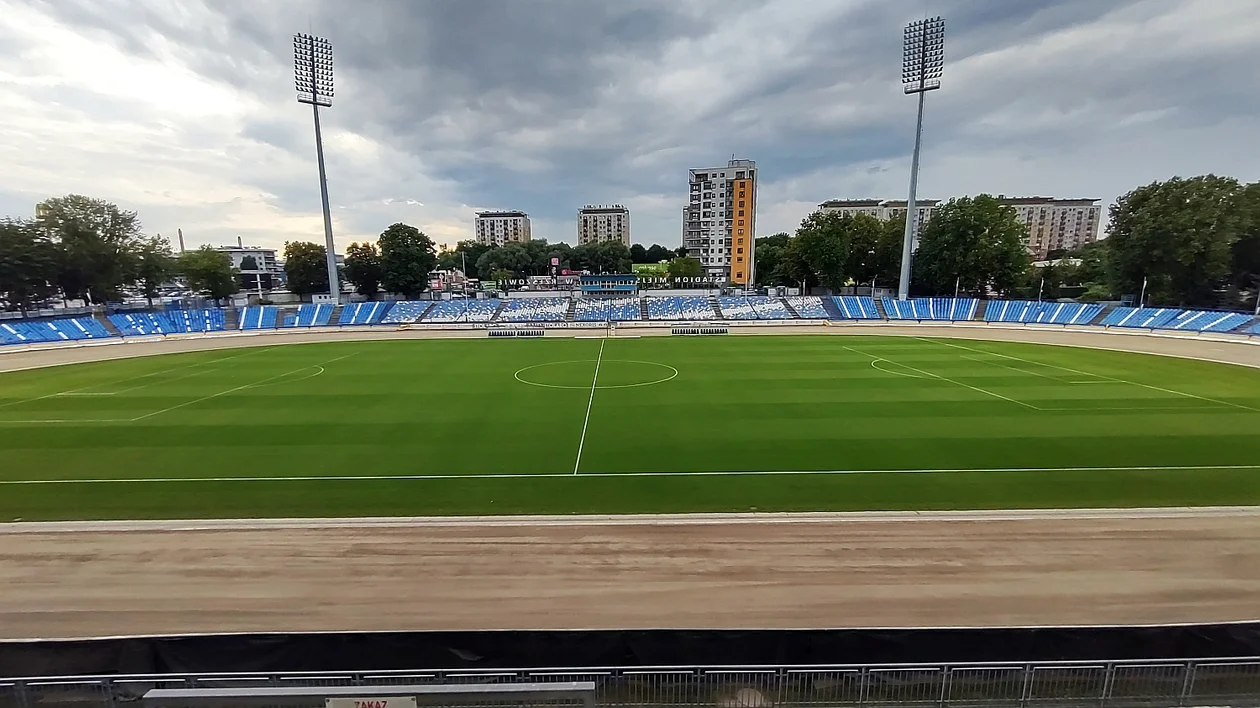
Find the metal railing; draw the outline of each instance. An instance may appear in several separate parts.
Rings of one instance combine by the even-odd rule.
[[[150,689],[357,686],[370,696],[372,687],[399,684],[426,685],[459,683],[498,684],[576,681],[594,681],[596,706],[614,708],[690,708],[698,705],[719,708],[822,708],[836,706],[978,708],[993,706],[1095,706],[1099,708],[1167,708],[1189,706],[1260,706],[1260,657],[1226,659],[891,665],[606,668],[502,670],[434,670],[291,673],[179,674],[53,677],[0,679],[0,708],[112,708],[137,701]]]

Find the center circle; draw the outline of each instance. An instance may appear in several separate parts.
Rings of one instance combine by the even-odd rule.
[[[679,376],[677,368],[657,362],[603,358],[602,360],[591,359],[550,362],[528,366],[514,372],[514,378],[524,384],[546,388],[590,390],[595,380],[595,389],[612,389],[648,386],[667,382]],[[598,363],[598,377],[596,380],[596,367]]]

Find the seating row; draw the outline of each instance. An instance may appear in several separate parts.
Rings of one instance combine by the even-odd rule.
[[[964,321],[973,319],[979,301],[973,298],[953,298],[939,297],[899,300],[883,296],[882,303],[887,317],[891,320],[923,320],[946,321]]]
[[[19,320],[0,323],[0,345],[37,343],[41,342],[74,341],[109,338],[111,335],[100,322],[90,317],[83,317],[29,322]]]
[[[1117,307],[1107,314],[1100,324],[1111,327],[1146,329],[1164,329],[1188,331],[1229,332],[1246,324],[1252,317],[1245,314],[1172,308],[1130,307]]]
[[[718,307],[724,319],[736,320],[777,319],[792,319],[793,316],[780,299],[763,296],[724,296],[718,298]]]
[[[284,327],[298,327],[302,328],[324,326],[329,325],[334,308],[333,304],[301,304],[295,314],[285,317]]]
[[[567,316],[571,300],[565,297],[547,298],[511,299],[507,301],[497,320],[501,322],[549,322],[564,321]]]
[[[783,299],[802,319],[825,319],[829,318],[829,314],[824,306],[821,298],[814,296],[791,296]]]
[[[636,297],[618,298],[599,299],[583,298],[575,301],[574,312],[574,321],[585,322],[634,321],[642,320],[642,313],[640,299]]]
[[[832,300],[842,319],[852,319],[861,320],[882,319],[874,300],[870,297],[864,296],[833,296]]]
[[[1091,324],[1103,310],[1103,305],[1093,304],[1045,302],[1015,300],[1011,301],[992,300],[985,305],[984,320],[991,322],[1066,324],[1084,325]]]
[[[164,312],[140,312],[118,313],[107,316],[109,320],[123,336],[143,336],[159,334],[175,334],[220,331],[225,330],[225,315],[222,309],[175,310]]]
[[[342,326],[357,325],[371,325],[378,324],[390,309],[391,303],[378,301],[376,302],[352,303],[344,305],[338,319],[338,324]]]
[[[720,318],[707,297],[695,296],[683,296],[679,297],[648,297],[644,298],[646,305],[649,320],[714,320]]]

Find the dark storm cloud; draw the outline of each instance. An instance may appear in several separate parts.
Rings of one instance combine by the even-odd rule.
[[[331,38],[336,48],[338,94],[326,126],[371,138],[391,152],[411,157],[431,178],[455,182],[463,204],[521,207],[552,219],[569,219],[581,203],[638,195],[680,193],[687,166],[721,162],[733,153],[760,160],[765,178],[786,180],[843,166],[878,171],[877,162],[904,159],[913,129],[913,101],[899,91],[901,27],[927,10],[949,22],[945,90],[933,94],[926,129],[938,154],[1004,150],[1023,155],[1045,155],[1119,130],[1132,121],[1178,129],[1206,126],[1260,110],[1245,60],[1257,42],[1214,49],[1193,37],[1155,48],[1141,34],[1186,4],[1177,0],[863,0],[824,2],[753,0],[405,0],[219,1],[186,13],[141,3],[47,0],[44,10],[87,36],[104,37],[134,56],[162,57],[174,50],[192,71],[245,92],[283,116],[293,110],[290,34],[308,29]],[[240,136],[309,159],[309,137],[282,118],[255,115],[245,121]],[[395,194],[387,174],[352,188],[355,198]],[[274,181],[277,197],[286,204],[288,177]]]

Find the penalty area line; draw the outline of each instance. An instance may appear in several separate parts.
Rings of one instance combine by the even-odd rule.
[[[901,469],[827,470],[766,470],[673,472],[661,471],[623,472],[589,472],[581,474],[582,478],[702,477],[775,476],[824,476],[892,474],[1003,473],[1106,472],[1242,470],[1260,470],[1260,464],[1252,465],[1123,466],[1101,467],[1040,467]],[[462,474],[372,475],[202,477],[50,479],[0,480],[0,486],[90,484],[152,484],[250,482],[319,482],[460,480],[574,478],[574,473],[484,473]]]

